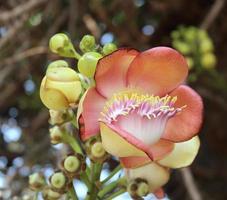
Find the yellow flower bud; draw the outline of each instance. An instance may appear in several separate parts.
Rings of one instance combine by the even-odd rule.
[[[217,61],[215,55],[211,53],[206,53],[202,55],[201,59],[201,63],[205,69],[211,69],[215,67]]]
[[[52,68],[48,69],[46,75],[43,79],[41,83],[40,92],[40,98],[47,108],[55,110],[62,110],[67,108],[72,104],[76,103],[79,98],[80,95],[82,90],[81,83],[78,75],[73,69],[65,67],[59,67],[57,68]]]

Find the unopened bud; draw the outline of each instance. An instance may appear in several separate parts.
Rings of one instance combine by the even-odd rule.
[[[29,186],[32,190],[36,191],[43,190],[41,189],[45,186],[46,182],[44,177],[43,174],[39,173],[34,173],[35,174],[31,174],[29,177]]]
[[[76,172],[79,168],[80,167],[80,163],[79,159],[75,156],[68,156],[64,161],[64,167],[67,171],[73,173],[71,172]]]
[[[46,75],[43,79],[41,83],[40,92],[40,97],[42,101],[46,106],[48,108],[54,110],[63,110],[70,107],[72,105],[76,103],[79,99],[80,95],[82,91],[82,88],[79,76],[78,75],[73,69],[66,67],[58,67],[56,68],[52,68],[48,69]]]
[[[63,172],[57,172],[53,174],[50,179],[51,187],[52,185],[53,189],[59,190],[63,190],[65,187],[67,183],[67,179]]]
[[[59,127],[60,126],[55,126],[49,129],[50,133],[50,140],[52,144],[58,144],[63,142],[63,138],[62,131]]]
[[[49,45],[51,51],[55,53],[57,53],[62,50],[67,46],[68,46],[68,45],[70,41],[67,35],[63,33],[58,33],[56,34],[50,38]]]
[[[52,190],[51,188],[46,188],[42,193],[43,199],[46,200],[56,200],[60,198],[61,196],[61,194],[57,192]]]
[[[104,55],[106,55],[110,54],[116,50],[117,50],[117,46],[113,43],[108,43],[103,46],[103,50],[102,50]]]
[[[80,154],[69,154],[61,163],[61,165],[62,169],[69,179],[69,180],[74,178],[78,176],[83,170],[84,172],[86,168],[85,157]]]
[[[104,156],[106,152],[104,148],[103,147],[102,143],[101,142],[97,142],[93,144],[91,148],[91,152],[94,157],[100,158]]]
[[[101,163],[107,159],[108,158],[108,154],[103,147],[102,143],[101,142],[99,137],[98,136],[94,136],[96,137],[93,137],[86,141],[85,145],[85,149],[87,153],[87,154],[92,161],[95,162],[101,162]]]
[[[65,122],[71,121],[74,115],[73,111],[71,109],[67,109],[65,110],[49,110],[50,117],[49,122],[52,125],[59,125]]]
[[[141,182],[138,186],[137,192],[138,196],[143,197],[141,196],[146,196],[149,192],[149,187],[147,183],[143,182]]]
[[[80,42],[80,46],[79,44],[81,51],[86,52],[93,51],[95,49],[96,45],[94,36],[90,35],[87,35],[83,36],[83,37],[81,41]]]
[[[139,199],[142,197],[143,197],[149,194],[149,186],[147,181],[143,179],[139,178],[135,178],[137,179],[132,180],[128,183],[127,190],[129,194],[130,194],[132,198]]]
[[[63,60],[57,60],[52,62],[48,65],[47,70],[48,71],[50,69],[54,68],[65,67],[69,67],[69,66],[67,62]]]
[[[97,64],[99,59],[102,58],[102,55],[96,52],[89,52],[85,53],[79,60],[78,63],[78,69],[80,73],[90,78],[93,78],[95,73],[96,67]]]
[[[216,63],[216,58],[214,54],[212,53],[206,53],[204,54],[203,54],[201,59],[201,63],[203,66],[203,67],[207,69],[211,69],[215,67]]]
[[[71,41],[66,34],[62,33],[58,33],[51,37],[51,38],[49,42],[49,46],[50,50],[54,53],[56,53],[61,56],[69,57],[74,58],[76,53],[72,43]]]

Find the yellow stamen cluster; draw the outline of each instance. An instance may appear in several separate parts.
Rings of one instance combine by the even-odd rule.
[[[156,95],[141,94],[137,92],[129,91],[125,91],[113,95],[113,97],[108,101],[104,107],[103,112],[101,113],[104,117],[112,120],[116,120],[116,117],[120,115],[128,115],[131,110],[135,110],[137,108],[139,113],[144,116],[146,116],[150,119],[150,115],[157,117],[156,116],[155,112],[174,111],[175,109],[173,106],[174,104],[177,100],[177,96],[172,97],[168,95],[167,95],[163,97],[155,96]]]

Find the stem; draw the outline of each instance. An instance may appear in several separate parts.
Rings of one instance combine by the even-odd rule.
[[[73,51],[76,59],[78,60],[82,57],[81,56],[73,47]]]
[[[126,189],[124,188],[122,188],[120,189],[111,195],[106,198],[105,200],[111,200],[116,197],[126,192]]]
[[[32,199],[37,200],[38,200],[38,193],[40,192],[35,192],[34,198]]]
[[[112,182],[106,186],[100,191],[99,191],[98,195],[100,199],[103,199],[104,196],[113,190],[118,186],[121,185],[121,186],[125,184],[121,184],[125,182],[125,178],[123,178],[125,177],[121,178],[113,182]]]
[[[101,180],[101,184],[104,184],[112,178],[115,174],[121,170],[121,165],[119,164],[109,175],[109,176],[102,181]]]
[[[67,132],[64,131],[62,132],[63,136],[63,141],[64,139],[65,143],[68,143],[76,153],[79,153],[83,155],[83,152],[77,140],[71,135]]]
[[[89,189],[89,193],[86,199],[93,200],[95,200],[97,196],[98,190],[97,185],[96,187],[96,182],[99,181],[100,175],[102,169],[102,165],[104,164],[100,163],[92,163],[91,161],[91,182],[92,184],[90,188]]]
[[[79,200],[76,193],[75,189],[73,185],[73,183],[72,183],[70,188],[69,191],[68,191],[72,199],[73,200]]]
[[[88,177],[86,172],[84,172],[80,174],[80,178],[85,184],[88,188],[91,188],[91,183]]]

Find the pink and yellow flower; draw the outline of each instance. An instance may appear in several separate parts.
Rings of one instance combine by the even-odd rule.
[[[166,182],[168,177],[163,174],[168,173],[168,168],[175,168],[187,166],[193,161],[198,151],[199,145],[199,140],[197,136],[202,122],[202,114],[203,106],[201,98],[194,90],[187,86],[182,84],[186,79],[188,72],[188,66],[183,56],[173,49],[166,47],[156,47],[140,53],[132,49],[121,49],[103,58],[99,61],[96,69],[95,78],[96,86],[89,89],[80,104],[81,108],[80,122],[81,128],[81,138],[85,140],[97,134],[101,133],[102,142],[106,151],[115,156],[119,157],[122,163],[125,168],[135,168],[127,174],[138,174],[138,169],[146,164],[148,168],[159,168],[161,164],[164,168],[160,169],[160,173],[165,177],[162,182],[151,190],[155,190]]]

